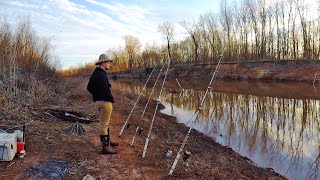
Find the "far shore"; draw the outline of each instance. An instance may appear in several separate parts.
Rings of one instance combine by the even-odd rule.
[[[247,62],[227,62],[221,63],[218,69],[217,78],[220,79],[251,80],[285,81],[303,81],[315,83],[316,82],[320,82],[320,61],[299,60],[295,61],[289,60],[287,61],[269,61]],[[177,78],[179,79],[202,78],[209,78],[212,76],[217,64],[206,64],[184,65],[178,64],[180,65],[171,65],[168,71],[167,79],[173,79]],[[133,69],[121,72],[117,72],[111,73],[113,78],[120,78],[133,79],[146,78],[152,71],[153,67],[148,67],[144,68],[138,69]],[[159,65],[154,72],[151,77],[156,78],[161,68]],[[165,73],[163,69],[161,76],[164,77]]]

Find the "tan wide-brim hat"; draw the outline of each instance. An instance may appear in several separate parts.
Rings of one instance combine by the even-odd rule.
[[[99,65],[100,63],[107,62],[113,62],[113,60],[109,58],[106,54],[102,54],[99,56],[99,60],[95,63],[95,65]]]

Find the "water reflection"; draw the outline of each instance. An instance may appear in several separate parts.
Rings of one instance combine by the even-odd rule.
[[[206,99],[203,110],[199,115],[198,121],[195,125],[194,128],[213,138],[218,142],[229,147],[243,155],[248,157],[260,166],[273,168],[276,171],[293,179],[320,179],[319,165],[320,161],[320,141],[319,137],[320,127],[320,116],[319,112],[320,108],[319,96],[317,94],[320,90],[319,86],[314,88],[311,84],[296,83],[246,82],[242,81],[238,82],[232,82],[220,81],[215,85],[215,89],[209,93]],[[159,101],[167,107],[162,112],[176,117],[179,122],[187,124],[191,116],[197,109],[204,94],[208,81],[197,81],[193,82],[185,82],[180,84],[186,89],[180,93],[170,93],[169,89],[175,88],[179,88],[175,82],[168,82],[165,87],[169,91],[164,91]],[[121,89],[138,93],[142,90],[142,83],[136,82],[129,84],[117,82],[115,86]],[[154,96],[156,98],[159,92],[159,87]],[[153,86],[151,81],[149,87]]]

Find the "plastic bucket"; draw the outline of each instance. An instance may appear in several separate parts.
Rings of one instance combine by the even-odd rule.
[[[17,150],[16,157],[23,158],[24,158],[25,154],[25,142],[17,142]]]

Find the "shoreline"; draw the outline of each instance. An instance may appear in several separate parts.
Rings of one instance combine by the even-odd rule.
[[[222,63],[219,68],[217,75],[217,79],[249,80],[279,81],[284,82],[312,82],[315,80],[320,83],[320,62],[318,61],[298,60],[300,61],[269,61],[247,62],[234,62]],[[178,79],[201,78],[210,78],[213,74],[216,64],[198,64],[196,65],[173,65],[169,68],[167,78],[172,79],[178,78]],[[153,68],[142,68],[140,69],[133,69],[121,72],[115,72],[110,74],[110,77],[117,79],[117,78],[124,79],[138,79],[147,77],[151,72]],[[159,66],[155,71],[151,78],[156,78],[160,70]],[[164,77],[165,73],[166,72],[162,72],[161,76]]]

